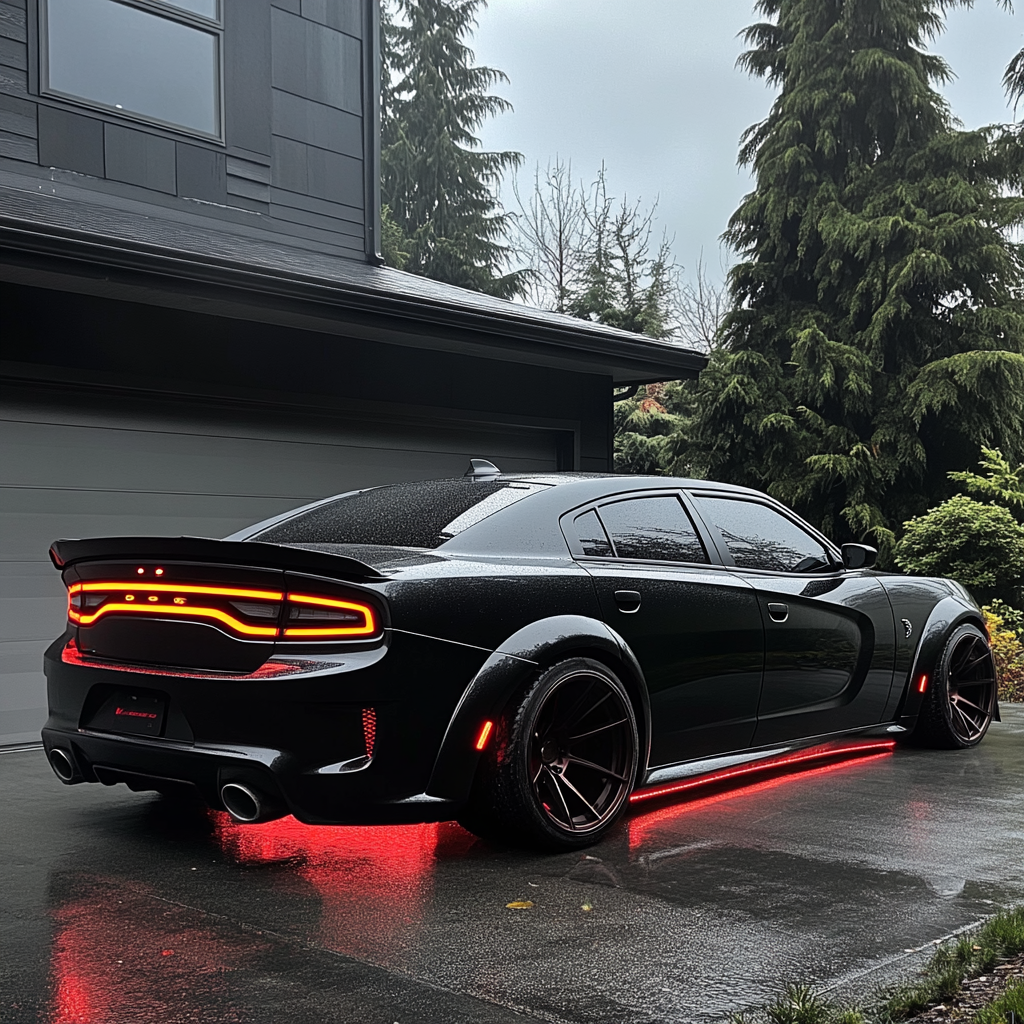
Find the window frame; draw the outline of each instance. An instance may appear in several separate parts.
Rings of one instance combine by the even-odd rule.
[[[775,577],[799,578],[804,576],[818,578],[845,572],[840,549],[825,536],[786,507],[762,496],[721,490],[703,489],[688,489],[685,493],[686,502],[692,518],[699,520],[711,539],[723,567],[736,573],[752,573]],[[764,507],[776,513],[821,545],[834,562],[831,568],[797,572],[737,566],[734,559],[717,527],[707,521],[701,516],[699,502],[700,498],[740,501]]]
[[[40,96],[54,99],[139,124],[145,125],[209,142],[225,145],[225,85],[224,0],[216,0],[217,19],[210,19],[160,0],[109,0],[107,2],[120,4],[214,36],[216,43],[217,65],[215,106],[219,131],[213,134],[194,128],[136,112],[122,109],[80,96],[51,88],[49,84],[49,0],[37,0],[38,12],[37,52],[38,56],[38,86]]]
[[[630,491],[601,496],[564,513],[560,518],[563,535],[576,562],[613,562],[617,564],[693,568],[705,569],[716,566],[717,546],[702,520],[694,514],[682,491],[672,488],[656,488],[648,490]],[[618,555],[613,538],[600,513],[601,507],[627,500],[652,498],[671,497],[676,499],[693,527],[696,535],[704,548],[706,560],[702,562],[689,562],[654,559],[629,558]],[[613,552],[608,556],[583,554],[575,526],[575,519],[594,510]]]

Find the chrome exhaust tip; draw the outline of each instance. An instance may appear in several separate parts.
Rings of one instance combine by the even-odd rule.
[[[263,808],[260,798],[250,789],[241,783],[231,782],[222,786],[220,794],[223,805],[230,815],[237,821],[244,823],[253,823],[260,819]]]
[[[76,780],[77,772],[76,768],[70,754],[60,748],[55,747],[49,753],[48,758],[51,768],[62,782],[69,784]]]

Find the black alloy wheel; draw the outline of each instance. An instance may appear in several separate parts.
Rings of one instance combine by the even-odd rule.
[[[961,749],[976,746],[985,734],[996,712],[997,684],[994,659],[988,640],[979,628],[972,624],[963,624],[951,633],[940,657],[921,710],[914,738],[929,746],[951,749]]]
[[[461,820],[468,829],[489,838],[552,849],[572,849],[597,843],[624,811],[637,774],[639,741],[634,709],[622,682],[601,662],[577,657],[557,664],[542,673],[500,724],[493,754],[481,766],[471,805]]]

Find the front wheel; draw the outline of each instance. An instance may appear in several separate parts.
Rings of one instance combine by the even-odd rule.
[[[951,633],[940,656],[924,701],[912,739],[920,745],[945,749],[961,749],[976,746],[986,733],[996,711],[997,686],[994,660],[988,640],[979,628],[972,624],[962,624]]]
[[[470,802],[459,822],[468,830],[489,839],[550,849],[574,849],[596,843],[612,826],[624,810],[638,772],[638,732],[634,708],[622,683],[608,667],[589,658],[572,658],[546,669],[507,711],[497,729],[494,745],[480,766]]]

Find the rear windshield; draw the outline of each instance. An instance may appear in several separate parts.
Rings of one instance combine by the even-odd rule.
[[[390,485],[345,496],[316,507],[258,533],[248,539],[287,544],[329,543],[334,544],[364,544],[434,549],[481,520],[533,493],[546,489],[546,485],[522,482],[477,481],[466,479]]]

